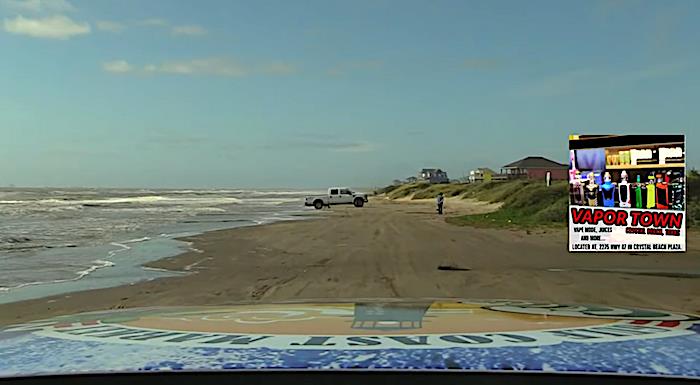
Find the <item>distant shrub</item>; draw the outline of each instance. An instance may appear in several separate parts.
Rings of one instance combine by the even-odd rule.
[[[409,196],[414,193],[430,186],[430,184],[423,182],[418,183],[408,184],[402,185],[388,194],[389,198],[393,199],[402,198]]]
[[[700,199],[700,175],[697,170],[693,169],[688,172],[686,179],[686,188],[688,199]]]
[[[689,227],[696,227],[700,226],[700,174],[694,169],[689,171],[686,178],[686,191],[687,197],[686,201],[687,221]]]
[[[525,185],[520,189],[512,192],[510,196],[504,200],[503,208],[520,211],[524,213],[534,213],[543,209],[556,202],[557,200],[567,196],[568,191],[567,184],[562,182],[547,186],[543,183],[532,183]]]
[[[560,197],[560,198],[548,206],[540,210],[535,214],[533,219],[538,222],[566,223],[567,219],[567,214],[569,202],[568,196]]]
[[[389,185],[382,188],[378,189],[374,191],[374,195],[388,194],[389,193],[401,187],[401,185]]]
[[[452,219],[449,221],[456,224],[464,224],[494,226],[527,226],[550,225],[562,225],[566,223],[568,202],[568,185],[566,181],[555,182],[550,187],[539,181],[523,180],[513,180],[502,182],[490,182],[480,183],[466,193],[464,197],[493,202],[504,202],[500,209],[492,213],[466,216]]]
[[[462,194],[468,190],[469,185],[465,184],[437,184],[433,185],[428,185],[423,189],[415,192],[412,199],[428,199],[435,198],[438,194],[442,192],[445,196],[449,197],[453,197]]]
[[[496,185],[490,191],[490,195],[484,195],[484,198],[488,199],[491,202],[500,202],[504,201],[509,197],[515,194],[522,189],[531,182],[524,180],[517,180],[509,182],[493,183]]]

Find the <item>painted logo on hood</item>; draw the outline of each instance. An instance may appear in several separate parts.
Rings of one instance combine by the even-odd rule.
[[[698,317],[658,311],[602,306],[576,306],[518,301],[471,301],[466,302],[294,304],[234,306],[207,308],[160,308],[93,313],[9,327],[2,333],[27,331],[34,335],[60,340],[158,346],[253,349],[258,348],[308,350],[320,349],[334,350],[430,349],[527,347],[556,345],[565,342],[590,344],[674,337],[696,334],[692,328]]]
[[[298,369],[370,369],[571,372],[659,375],[700,378],[700,321],[694,316],[659,311],[603,306],[577,306],[519,301],[473,301],[462,301],[377,303],[373,302],[310,304],[245,305],[221,307],[132,309],[67,316],[0,329],[0,376],[19,375],[170,370]]]

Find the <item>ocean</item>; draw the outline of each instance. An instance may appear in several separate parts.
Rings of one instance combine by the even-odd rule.
[[[191,249],[191,245],[175,238],[221,229],[255,225],[304,218],[303,196],[320,192],[230,189],[192,190],[136,189],[62,189],[44,188],[20,189],[0,188],[0,303],[9,302],[81,290],[108,287],[183,273],[144,268],[143,263],[179,254]]]

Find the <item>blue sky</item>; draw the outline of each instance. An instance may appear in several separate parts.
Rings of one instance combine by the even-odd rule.
[[[441,167],[456,178],[479,166],[497,167],[528,155],[541,155],[565,162],[568,133],[686,133],[689,165],[700,166],[700,107],[699,1],[592,0],[588,1],[435,1],[389,0],[319,1],[0,0],[0,136],[0,185],[43,186],[212,187],[321,187],[329,185],[375,186],[417,173],[421,167]]]

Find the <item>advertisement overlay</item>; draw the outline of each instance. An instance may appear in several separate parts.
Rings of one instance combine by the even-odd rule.
[[[686,252],[686,227],[685,140],[684,135],[571,135],[569,139],[569,195],[570,201],[568,210],[569,252],[615,251],[620,252]]]

